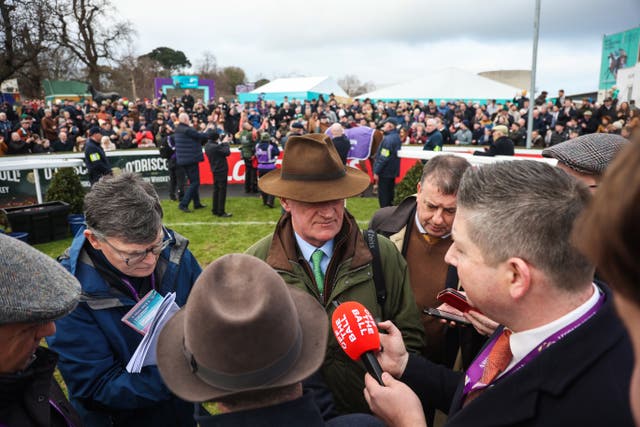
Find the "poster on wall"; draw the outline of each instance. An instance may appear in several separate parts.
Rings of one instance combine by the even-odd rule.
[[[619,33],[603,36],[603,43],[599,84],[599,89],[604,90],[609,89],[616,84],[617,71],[624,68],[632,67],[638,62],[640,46],[640,27],[632,29]]]

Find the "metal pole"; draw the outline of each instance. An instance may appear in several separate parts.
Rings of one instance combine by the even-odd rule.
[[[528,114],[527,133],[526,148],[531,148],[532,142],[533,118],[533,113],[535,94],[536,73],[537,63],[537,53],[539,34],[539,20],[540,16],[541,0],[536,0],[535,4],[534,23],[534,28],[533,45],[532,56],[531,79],[529,95],[529,107]]]

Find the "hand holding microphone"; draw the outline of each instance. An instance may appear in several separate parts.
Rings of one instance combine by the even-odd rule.
[[[382,379],[382,369],[373,352],[380,350],[380,338],[375,320],[369,311],[360,303],[350,301],[341,304],[337,307],[332,316],[332,328],[335,336],[341,347],[352,360],[362,360],[368,373],[375,378],[380,385],[384,386]]]

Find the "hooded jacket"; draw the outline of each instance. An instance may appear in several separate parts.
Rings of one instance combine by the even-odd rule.
[[[68,387],[70,400],[87,426],[193,426],[193,404],[183,401],[172,394],[161,379],[157,366],[146,366],[139,375],[126,372],[125,367],[142,339],[142,335],[125,325],[121,319],[137,302],[133,296],[109,285],[99,273],[83,247],[86,237],[79,231],[60,263],[79,279],[82,287],[82,298],[77,308],[66,317],[56,321],[57,334],[47,339],[49,346],[60,354],[59,368]],[[188,241],[180,235],[165,228],[164,238],[173,241],[160,255],[155,271],[156,289],[162,296],[171,291],[176,293],[176,304],[183,306],[201,269],[191,252],[187,249]]]

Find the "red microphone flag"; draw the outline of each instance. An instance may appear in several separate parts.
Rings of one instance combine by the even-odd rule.
[[[378,329],[375,320],[369,311],[361,303],[351,301],[340,304],[332,314],[332,328],[335,336],[341,347],[352,360],[359,360],[363,354],[369,351],[377,351],[380,347],[380,341]]]

